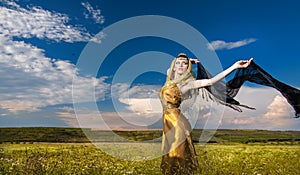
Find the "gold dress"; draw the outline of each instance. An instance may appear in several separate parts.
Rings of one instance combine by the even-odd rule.
[[[170,82],[165,84],[159,92],[159,96],[163,107],[163,126],[162,149],[162,156],[161,169],[164,174],[173,174],[171,175],[180,174],[194,174],[194,173],[198,166],[195,149],[194,148],[190,134],[191,130],[191,126],[189,122],[181,112],[179,107],[182,99],[182,95],[179,89],[175,83]]]

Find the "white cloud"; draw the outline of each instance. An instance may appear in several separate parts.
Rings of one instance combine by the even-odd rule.
[[[218,129],[221,121],[220,128],[247,129],[264,129],[275,130],[279,129],[283,130],[298,129],[294,127],[300,125],[300,120],[294,119],[293,116],[293,110],[287,102],[279,93],[279,92],[271,88],[259,87],[251,87],[243,86],[240,91],[236,99],[242,103],[256,108],[256,110],[252,110],[243,108],[243,112],[240,113],[222,105],[217,103],[203,100],[202,97],[198,97],[193,105],[197,107],[199,105],[200,109],[193,108],[192,111],[186,111],[185,115],[191,123],[193,128],[197,119],[196,128],[203,128]],[[122,109],[126,108],[127,111],[108,112],[104,111],[82,110],[77,113],[77,117],[81,122],[81,126],[104,129],[107,129],[107,125],[111,128],[118,129],[127,128],[136,129],[136,127],[145,128],[148,126],[153,124],[161,119],[162,111],[161,104],[158,98],[153,98],[159,88],[158,86],[141,85],[130,88],[127,84],[119,84],[117,86],[121,93],[115,96],[119,102],[123,103]],[[75,114],[70,108],[61,108],[62,112],[58,113],[65,121],[72,126],[78,126]],[[127,93],[130,91],[129,98]]]
[[[240,47],[247,45],[256,41],[256,39],[252,38],[248,39],[246,39],[234,42],[227,42],[220,40],[213,41],[209,43],[207,47],[209,48],[207,49],[214,50],[219,50],[226,49],[228,50]]]
[[[125,84],[116,84],[112,86],[112,92],[113,92],[112,96],[113,98],[117,98],[119,102],[126,104],[127,106],[126,108],[130,111],[135,113],[139,115],[144,115],[146,116],[155,113],[161,112],[162,110],[159,98],[158,97],[158,91],[160,87],[161,86],[147,85],[140,85],[129,88],[129,85]]]
[[[113,91],[112,97],[118,100],[122,104],[115,104],[115,108],[117,112],[122,113],[122,115],[127,122],[138,125],[150,125],[154,123],[161,118],[162,109],[160,101],[158,97],[158,91],[161,86],[147,85],[140,85],[129,88],[129,85],[125,84],[116,84],[112,86],[112,93]],[[130,115],[124,115],[123,109],[128,109],[125,112],[130,113]]]
[[[128,105],[128,109],[133,112],[139,115],[144,115],[146,118],[148,114],[159,113],[163,110],[162,109],[160,102],[158,98],[144,98],[138,99],[140,98],[136,98],[122,99],[121,97],[120,102],[124,103]]]
[[[77,97],[80,98],[80,102],[90,101],[86,97],[86,95],[91,88],[95,88],[97,100],[103,100],[108,89],[109,85],[104,82],[107,77],[93,78],[95,77],[85,77],[77,75],[77,71],[74,65],[66,61],[52,59],[45,56],[43,50],[21,41],[13,41],[6,37],[0,35],[0,97],[0,108],[16,113],[20,111],[35,111],[47,106],[52,105],[68,103],[72,103],[72,81],[74,77],[76,79]]]
[[[56,41],[75,42],[92,40],[99,43],[103,35],[101,33],[94,38],[83,28],[76,27],[68,24],[70,18],[65,14],[49,11],[37,6],[27,6],[25,9],[13,1],[5,0],[1,2],[0,11],[0,74],[0,108],[13,113],[17,113],[21,111],[28,111],[30,112],[39,110],[43,107],[60,104],[72,103],[72,83],[73,77],[76,81],[76,97],[80,98],[80,102],[85,102],[91,100],[86,98],[85,94],[90,90],[95,88],[96,95],[97,100],[103,100],[109,85],[103,82],[107,77],[96,78],[79,76],[74,64],[66,61],[49,58],[44,55],[45,50],[36,47],[23,41],[13,41],[13,37],[24,38],[30,38],[35,37],[41,39],[48,39]]]
[[[15,37],[24,38],[30,38],[35,37],[41,39],[45,38],[56,41],[75,42],[79,42],[81,41],[86,42],[92,40],[90,39],[96,40],[85,29],[68,24],[70,18],[65,14],[60,13],[46,10],[40,7],[35,6],[31,7],[23,8],[19,6],[19,5],[12,1],[3,1],[4,6],[0,6],[0,30],[3,35],[9,38]],[[97,38],[97,42],[100,42],[99,38]]]
[[[244,111],[240,113],[222,105],[209,101],[207,102],[200,97],[199,96],[192,106],[197,107],[198,104],[200,108],[194,108],[191,110],[198,110],[199,117],[198,118],[197,127],[206,127],[211,128],[218,127],[219,119],[222,122],[221,127],[226,128],[257,129],[288,129],[295,125],[294,114],[292,107],[288,103],[281,95],[279,92],[272,88],[266,87],[254,87],[242,86],[236,98],[241,103],[256,108],[256,110],[252,110],[245,108],[241,108]],[[130,123],[140,124],[136,120],[142,118],[146,124],[146,122],[152,123],[160,118],[162,113],[162,108],[158,96],[158,92],[159,86],[150,86],[144,85],[134,86],[130,88],[128,84],[118,84],[117,86],[113,86],[117,95],[118,100],[126,105],[122,107],[125,108],[130,112],[128,116],[123,113],[124,119]],[[193,127],[195,120],[191,115],[194,115],[194,111],[186,111],[186,115],[189,119]],[[300,120],[296,120],[300,124]],[[223,115],[223,118],[218,116]],[[224,113],[221,111],[225,110]]]
[[[9,0],[2,0],[1,3],[9,7],[14,8],[20,8],[20,6],[13,1]]]
[[[300,120],[294,119],[294,112],[292,108],[288,103],[284,97],[276,90],[272,88],[251,87],[243,86],[237,96],[236,99],[242,103],[256,108],[256,110],[250,110],[242,107],[243,112],[239,113],[228,108],[225,108],[225,112],[222,121],[222,128],[229,128],[252,129],[264,129],[275,130],[279,129],[283,130],[296,129],[300,129],[295,127],[295,123],[298,123],[298,127],[300,124]]]
[[[94,109],[93,105],[86,104],[82,105],[76,105],[76,115],[74,109],[68,106],[63,107],[58,109],[56,113],[64,122],[73,127],[83,127],[103,129],[147,129],[148,126],[153,124],[160,120],[162,113],[162,109],[161,104],[158,97],[158,92],[159,86],[149,85],[140,85],[131,87],[125,83],[119,83],[111,86],[112,90],[111,97],[117,101],[117,104],[114,104],[115,111],[101,111],[97,109]],[[87,93],[82,92],[83,95]]]
[[[89,4],[91,3],[85,2],[87,3],[82,2],[81,5],[86,8],[86,9],[88,12],[89,13],[84,13],[84,15],[86,19],[90,18],[94,19],[95,22],[101,24],[105,23],[104,22],[104,16],[101,15],[101,11],[99,9],[95,9]]]
[[[271,104],[267,107],[268,112],[264,114],[264,117],[268,119],[276,119],[285,118],[290,115],[291,111],[292,111],[291,107],[287,102],[287,101],[284,97],[277,95],[273,100]]]
[[[133,118],[132,113],[128,112],[101,112],[93,110],[87,108],[83,109],[83,108],[79,109],[76,114],[67,107],[65,108],[61,108],[61,111],[57,112],[57,115],[66,123],[70,126],[75,127],[88,128],[101,129],[105,130],[106,129],[110,130],[111,129],[147,129],[147,126],[130,122],[130,118]],[[144,117],[137,120],[141,121],[145,121]],[[129,122],[128,121],[129,118]]]

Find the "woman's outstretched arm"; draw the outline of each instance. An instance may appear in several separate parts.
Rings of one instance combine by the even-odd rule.
[[[210,86],[221,80],[231,73],[233,71],[238,68],[245,68],[249,66],[250,65],[253,58],[251,58],[251,59],[243,61],[244,60],[238,61],[231,66],[225,70],[221,72],[215,76],[209,79],[202,79],[188,82],[184,87],[180,90],[184,92],[190,89],[199,88],[203,87]]]

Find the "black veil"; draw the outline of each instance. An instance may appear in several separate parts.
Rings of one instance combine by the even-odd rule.
[[[240,112],[242,111],[240,107],[243,107],[251,109],[256,109],[251,107],[241,104],[236,100],[234,98],[237,94],[240,88],[243,84],[246,81],[274,88],[280,92],[286,99],[290,105],[294,108],[295,112],[295,116],[296,118],[300,117],[300,90],[283,83],[279,81],[274,78],[255,63],[252,61],[250,65],[246,68],[241,68],[236,71],[234,78],[227,82],[223,81],[219,81],[212,86],[210,86],[204,88],[210,92],[209,97],[210,98],[222,104],[232,108]],[[205,79],[213,77],[204,67],[201,63],[197,63],[197,79]]]

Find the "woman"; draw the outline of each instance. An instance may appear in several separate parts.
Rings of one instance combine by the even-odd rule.
[[[195,149],[194,148],[190,134],[191,130],[191,127],[188,121],[181,112],[180,107],[181,102],[189,97],[195,91],[199,88],[210,86],[222,79],[234,70],[238,68],[245,68],[250,65],[252,59],[245,61],[238,61],[230,67],[212,78],[206,79],[196,80],[192,70],[192,62],[197,64],[198,60],[194,59],[189,59],[184,53],[180,53],[173,61],[167,74],[167,79],[164,85],[159,92],[160,99],[163,107],[163,122],[164,126],[163,128],[162,149],[163,153],[161,165],[162,171],[165,174],[194,174],[194,173],[198,166]]]

